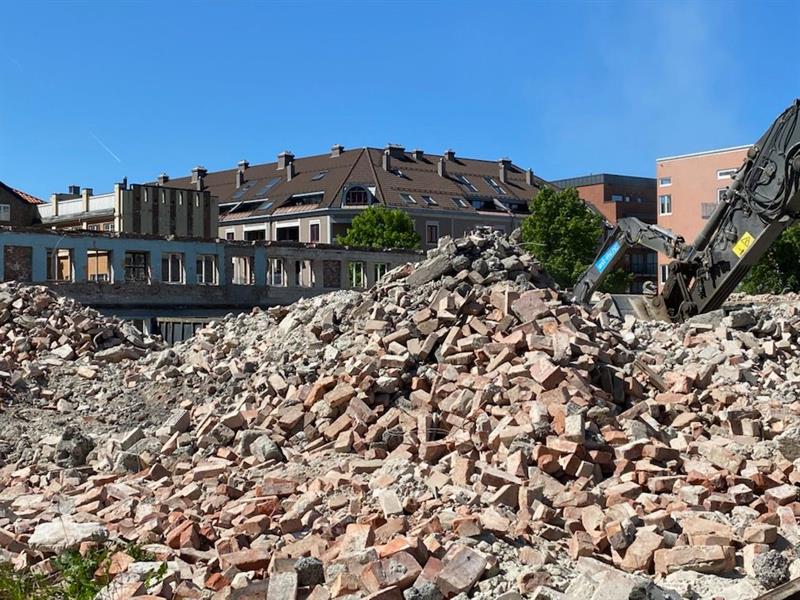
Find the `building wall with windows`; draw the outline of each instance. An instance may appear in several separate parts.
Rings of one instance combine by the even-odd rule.
[[[334,243],[337,237],[345,234],[354,217],[371,205],[403,210],[412,218],[423,249],[435,247],[440,237],[459,234],[487,225],[509,232],[519,225],[528,212],[528,204],[546,182],[505,158],[494,161],[459,157],[452,149],[436,155],[391,144],[383,148],[356,148],[347,150],[336,144],[329,154],[295,158],[289,151],[280,153],[275,162],[253,165],[241,160],[237,168],[205,173],[203,182],[219,200],[220,212],[219,236],[224,239]],[[194,176],[171,180],[171,185],[190,185]]]
[[[692,242],[705,225],[707,220],[716,207],[721,195],[730,183],[731,177],[743,163],[750,145],[684,155],[660,158],[656,162],[656,175],[658,202],[658,225],[684,238],[688,243]],[[666,269],[669,259],[659,254],[659,284],[663,284],[666,277]]]
[[[587,176],[551,181],[551,183],[561,188],[575,188],[582,199],[596,208],[611,225],[616,224],[620,218],[635,217],[647,223],[655,224],[657,220],[656,207],[656,179],[650,178],[609,174],[596,174]],[[621,268],[634,276],[628,292],[640,294],[646,281],[656,282],[657,256],[655,252],[639,248],[633,248],[628,251]]]
[[[42,224],[48,228],[73,230],[80,229],[92,231],[188,237],[207,239],[215,238],[218,233],[219,211],[216,200],[209,191],[202,189],[202,184],[195,187],[177,187],[160,184],[129,184],[125,183],[115,184],[113,192],[94,194],[91,188],[78,189],[73,185],[68,194],[53,194],[49,203],[42,204],[37,207]]]

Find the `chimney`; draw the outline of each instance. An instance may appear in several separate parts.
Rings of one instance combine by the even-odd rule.
[[[405,156],[405,149],[402,145],[394,144],[387,144],[384,151],[388,153],[391,158],[402,160]]]
[[[419,149],[415,149],[412,151],[412,155],[415,161],[422,161],[424,158],[424,154],[423,150]]]
[[[285,169],[287,181],[291,181],[292,179],[295,175],[295,166],[293,161],[286,163]]]
[[[292,164],[294,160],[294,155],[288,151],[284,151],[278,154],[277,161],[277,170],[282,170],[286,169],[287,165]]]
[[[335,158],[341,156],[344,150],[343,146],[339,144],[334,144],[331,148],[331,152],[330,157]]]
[[[93,196],[93,188],[83,188],[82,191],[82,195],[86,197]]]
[[[243,185],[244,181],[244,174],[242,170],[237,170],[235,174],[235,186],[237,189],[241,187]]]
[[[456,152],[451,149],[449,149],[444,152],[444,159],[448,161],[452,161],[455,160],[455,153]]]
[[[447,178],[448,176],[444,157],[443,157],[439,159],[438,164],[437,170],[440,177]]]
[[[511,160],[507,158],[502,158],[498,160],[499,174],[499,179],[501,183],[507,183],[508,177],[508,170],[511,164]]]
[[[203,167],[199,165],[192,169],[192,177],[191,182],[195,184],[198,190],[204,190],[204,178],[207,174],[207,170]]]
[[[124,176],[122,181],[120,185],[121,187],[121,189],[126,190],[128,185],[128,181],[126,176]]]
[[[164,185],[169,181],[169,177],[166,173],[162,172],[158,177],[157,181],[159,185],[163,186]]]
[[[530,168],[526,170],[526,184],[530,186],[535,186],[534,176],[533,172]]]
[[[391,172],[391,155],[388,148],[384,150],[382,158],[382,167],[384,171]]]
[[[68,191],[69,195],[78,196],[81,194],[80,187],[79,185],[72,185],[68,186]]]

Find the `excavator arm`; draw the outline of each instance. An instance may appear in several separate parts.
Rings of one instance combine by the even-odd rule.
[[[589,302],[593,294],[608,274],[612,272],[621,262],[629,248],[639,246],[647,248],[671,257],[679,257],[685,249],[684,240],[680,237],[656,225],[646,223],[636,218],[631,217],[619,219],[615,228],[606,239],[595,261],[584,273],[574,288],[574,301],[585,304]]]
[[[694,315],[719,308],[743,279],[751,267],[761,259],[780,234],[800,217],[800,100],[796,100],[774,122],[769,129],[749,151],[745,162],[737,172],[725,195],[706,225],[691,245],[686,245],[664,230],[651,225],[644,225],[656,239],[632,233],[639,225],[620,222],[619,226],[605,244],[595,262],[581,278],[575,288],[575,301],[586,303],[603,278],[619,261],[629,245],[637,243],[661,252],[673,259],[669,265],[669,275],[660,293],[649,300],[655,308],[648,312],[675,321],[681,321]],[[662,243],[672,248],[672,254],[655,247]]]

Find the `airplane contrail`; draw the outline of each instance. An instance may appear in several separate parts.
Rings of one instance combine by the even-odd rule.
[[[114,158],[118,163],[122,163],[121,159],[117,155],[98,137],[92,132],[90,130],[90,134],[100,146]]]

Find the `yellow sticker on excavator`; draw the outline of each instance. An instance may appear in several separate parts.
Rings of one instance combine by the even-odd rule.
[[[745,232],[739,239],[733,247],[732,250],[735,255],[741,258],[750,247],[756,239],[748,232]]]

